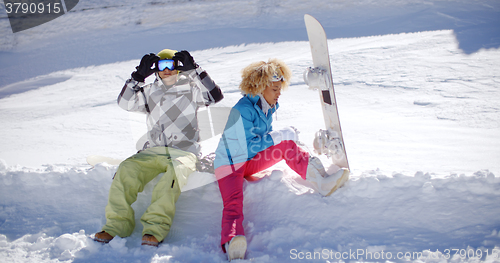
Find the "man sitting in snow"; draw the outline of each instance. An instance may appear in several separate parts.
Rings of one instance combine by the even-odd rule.
[[[222,91],[212,80],[207,73],[198,66],[189,52],[164,49],[156,55],[152,53],[144,56],[139,65],[126,83],[118,97],[118,105],[128,111],[144,112],[147,116],[148,140],[143,149],[120,164],[110,187],[108,203],[105,209],[106,223],[101,232],[94,234],[94,241],[109,243],[115,236],[126,237],[131,235],[135,227],[134,214],[131,204],[136,201],[138,192],[143,191],[145,185],[161,173],[165,173],[153,189],[151,204],[141,218],[143,229],[142,245],[158,246],[168,234],[175,214],[175,204],[180,194],[180,189],[186,182],[189,175],[196,170],[196,163],[200,152],[198,122],[196,117],[198,108],[219,102],[223,97]],[[145,79],[153,73],[157,76],[153,83],[143,86]]]

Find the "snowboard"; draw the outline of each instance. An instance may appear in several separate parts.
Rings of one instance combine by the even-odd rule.
[[[332,163],[340,168],[345,168],[349,170],[349,165],[345,148],[338,112],[333,82],[329,54],[326,34],[323,27],[315,18],[310,15],[306,14],[304,18],[311,50],[313,63],[314,67],[309,67],[304,73],[304,79],[306,83],[310,88],[319,90],[320,99],[326,130],[321,130],[317,133],[314,142],[314,147],[318,154],[326,154],[332,161]]]

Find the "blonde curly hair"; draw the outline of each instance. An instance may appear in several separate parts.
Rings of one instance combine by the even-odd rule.
[[[255,96],[262,93],[266,87],[270,86],[272,83],[273,75],[279,78],[283,78],[281,88],[284,89],[289,85],[291,76],[291,71],[287,65],[283,61],[274,58],[269,60],[267,63],[263,61],[253,63],[246,67],[242,71],[242,81],[239,86],[243,93],[247,94],[251,94]]]

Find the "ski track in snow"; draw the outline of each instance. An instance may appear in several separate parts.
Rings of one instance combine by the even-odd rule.
[[[122,1],[80,0],[73,10],[54,21],[12,35],[7,17],[3,10],[4,6],[0,5],[0,79],[0,87],[41,75],[70,68],[105,64],[137,58],[148,52],[165,48],[195,50],[252,43],[295,41],[306,41],[307,37],[303,22],[303,15],[308,12],[324,24],[328,38],[344,38],[439,30],[452,30],[461,50],[469,55],[481,49],[500,48],[500,3],[496,0],[409,0],[405,1],[395,0],[374,1],[370,0],[333,1],[311,0],[306,1],[296,0],[279,1],[259,0],[176,0],[126,0]]]
[[[347,184],[328,198],[322,198],[283,163],[276,164],[271,175],[258,182],[245,184],[244,225],[248,241],[247,260],[255,262],[352,262],[358,261],[423,262],[479,262],[473,257],[481,252],[481,262],[500,262],[500,107],[500,54],[495,16],[498,12],[498,2],[483,0],[471,4],[466,1],[339,1],[332,3],[317,1],[159,1],[146,3],[128,0],[119,2],[86,0],[76,5],[75,12],[23,33],[1,39],[0,66],[10,84],[0,88],[0,236],[0,262],[226,262],[219,245],[222,203],[218,187],[211,174],[197,173],[192,175],[178,202],[177,213],[169,236],[159,248],[141,247],[140,217],[148,205],[155,180],[147,185],[134,204],[137,226],[131,237],[114,239],[109,245],[98,244],[89,238],[105,224],[104,210],[112,177],[117,167],[104,164],[91,168],[84,162],[88,155],[97,154],[124,159],[135,152],[135,142],[145,131],[144,115],[124,112],[116,106],[116,97],[143,53],[155,52],[169,42],[166,34],[155,41],[142,41],[163,30],[177,36],[199,63],[223,89],[226,98],[216,107],[232,107],[241,96],[238,87],[241,69],[251,62],[277,57],[285,61],[293,71],[292,85],[282,94],[274,128],[292,125],[300,130],[300,138],[310,150],[314,134],[323,124],[317,91],[308,90],[302,78],[305,67],[312,65],[308,43],[299,34],[306,35],[302,20],[304,10],[310,10],[324,24],[337,26],[328,28],[330,55],[340,117],[352,174]],[[218,137],[203,142],[203,152],[207,154],[215,149]],[[16,82],[9,78],[28,69],[25,80]],[[5,18],[0,20],[0,33],[9,28]],[[22,69],[22,61],[31,57],[32,65]],[[81,53],[64,53],[76,47]],[[421,30],[437,30],[417,33],[400,33]],[[132,10],[138,11],[141,16],[130,16]],[[135,39],[123,38],[130,34],[137,34]],[[162,16],[167,8],[173,16]],[[359,37],[376,33],[382,36]],[[55,62],[42,68],[46,61]],[[176,27],[163,27],[169,22]],[[232,33],[233,39],[223,36]]]

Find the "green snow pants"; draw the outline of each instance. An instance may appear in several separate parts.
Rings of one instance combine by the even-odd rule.
[[[158,241],[162,241],[167,235],[172,224],[175,213],[175,204],[180,194],[181,188],[186,182],[189,175],[196,170],[196,163],[197,159],[194,154],[180,150],[166,147],[153,147],[140,152],[123,161],[119,166],[111,185],[109,193],[108,203],[105,209],[106,217],[106,225],[101,229],[113,236],[127,237],[131,235],[135,227],[134,212],[131,206],[136,200],[139,192],[142,192],[146,184],[162,173],[165,173],[153,189],[151,204],[141,218],[141,222],[143,226],[143,235],[148,234],[153,235]]]

